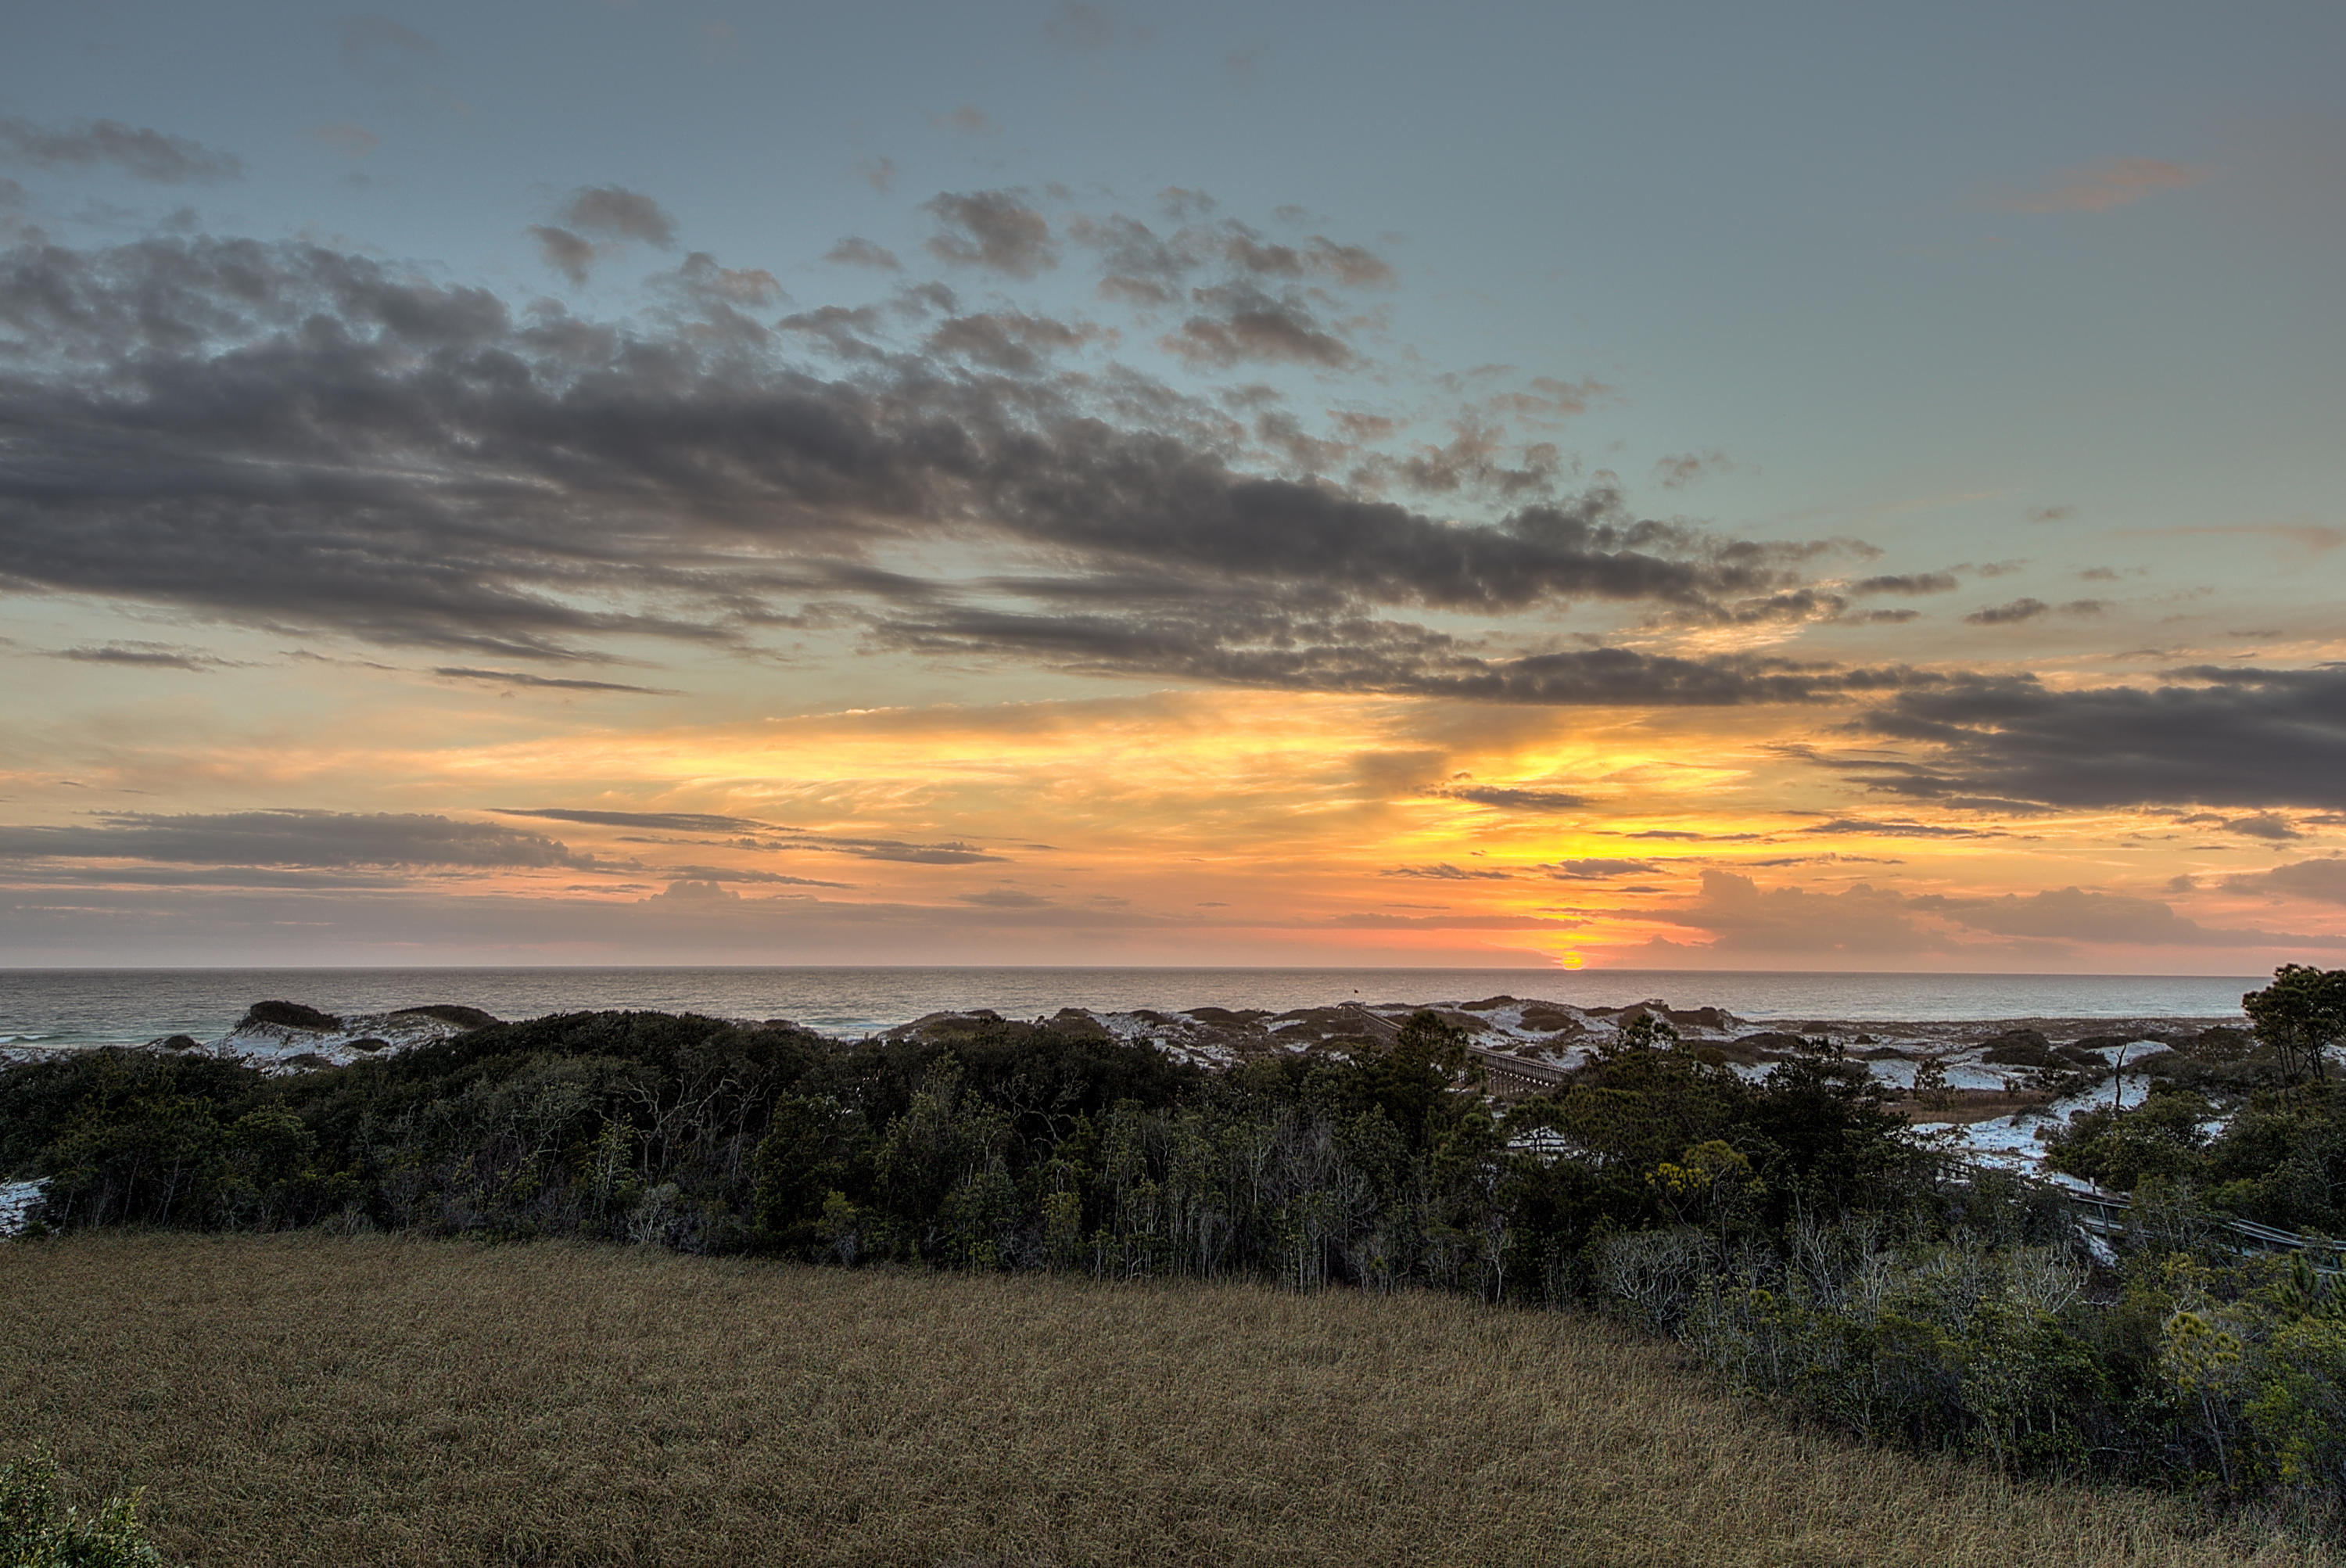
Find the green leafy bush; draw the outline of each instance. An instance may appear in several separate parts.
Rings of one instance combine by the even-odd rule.
[[[46,1452],[37,1451],[0,1469],[0,1568],[158,1568],[160,1559],[135,1517],[140,1492],[109,1498],[87,1518],[59,1499],[56,1467]]]

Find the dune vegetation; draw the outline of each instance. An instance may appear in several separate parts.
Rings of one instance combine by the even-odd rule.
[[[144,1518],[166,1562],[197,1564],[728,1563],[1076,1564],[1121,1563],[2198,1564],[2331,1562],[2320,1549],[2139,1490],[2012,1481],[1984,1467],[1854,1444],[1708,1390],[1662,1347],[1587,1315],[1495,1308],[1448,1292],[1290,1291],[1253,1282],[1109,1283],[1067,1276],[834,1268],[562,1242],[514,1245],[310,1233],[238,1236],[87,1230],[0,1248],[0,1451],[52,1444],[71,1492],[89,1499],[145,1485]]]

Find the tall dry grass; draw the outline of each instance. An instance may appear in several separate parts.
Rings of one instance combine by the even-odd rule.
[[[2241,1528],[2196,1535],[2178,1504],[2138,1493],[2004,1484],[1987,1473],[1805,1437],[1705,1391],[1656,1349],[1590,1321],[1427,1296],[1287,1295],[1251,1286],[1113,1287],[1049,1278],[841,1271],[550,1244],[501,1248],[417,1240],[94,1234],[0,1247],[0,1451],[46,1440],[83,1493],[145,1484],[148,1519],[168,1560],[207,1563],[1626,1563],[2190,1564],[2329,1561]]]

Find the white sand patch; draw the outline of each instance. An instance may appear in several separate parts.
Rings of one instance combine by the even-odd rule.
[[[1870,1076],[1887,1086],[1902,1090],[1912,1090],[1921,1064],[1912,1061],[1882,1059],[1867,1062],[1865,1065]]]
[[[0,1237],[13,1236],[20,1232],[28,1221],[32,1211],[45,1195],[46,1180],[0,1183]]]
[[[2106,1064],[2114,1066],[2122,1059],[2128,1061],[2138,1061],[2157,1053],[2164,1052],[2169,1049],[2162,1041],[2141,1039],[2119,1044],[2092,1047],[2089,1054],[2099,1056]]]
[[[339,1030],[317,1030],[274,1023],[243,1024],[210,1045],[197,1048],[204,1054],[240,1061],[267,1072],[297,1072],[319,1064],[301,1059],[312,1056],[326,1064],[342,1065],[444,1040],[466,1032],[465,1025],[422,1013],[400,1013],[354,1015],[342,1019]]]

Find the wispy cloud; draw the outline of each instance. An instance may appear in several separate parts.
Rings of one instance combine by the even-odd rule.
[[[88,825],[0,826],[0,859],[135,860],[199,866],[546,868],[589,864],[553,838],[506,825],[415,813],[356,813],[311,809],[276,809],[224,813],[111,813]]]
[[[1015,279],[1030,279],[1058,265],[1059,252],[1047,219],[1021,191],[988,190],[964,193],[941,193],[923,206],[937,219],[937,231],[924,245],[929,253],[948,265],[982,268]]]
[[[667,695],[661,688],[585,678],[550,677],[527,673],[458,667],[435,667],[432,673],[440,677],[513,687],[585,692],[606,692],[647,695]]]
[[[781,850],[811,850],[908,864],[958,865],[1001,861],[1007,858],[960,840],[927,842],[821,832],[751,819],[718,815],[556,808],[495,808],[495,814],[591,825],[696,834],[729,834],[729,844],[735,849]]]
[[[2059,171],[2040,188],[2009,196],[2000,204],[2011,210],[2035,213],[2099,212],[2125,206],[2158,193],[2195,186],[2210,178],[2217,171],[2207,166],[2137,157],[2116,157]]]
[[[195,648],[146,641],[126,642],[118,641],[104,645],[75,647],[53,651],[48,657],[79,662],[128,667],[199,672],[232,667],[233,662]]]
[[[138,179],[161,184],[222,181],[241,178],[242,163],[235,155],[212,148],[189,138],[107,118],[46,127],[17,117],[0,117],[0,163],[46,169],[85,169],[107,167]]]

